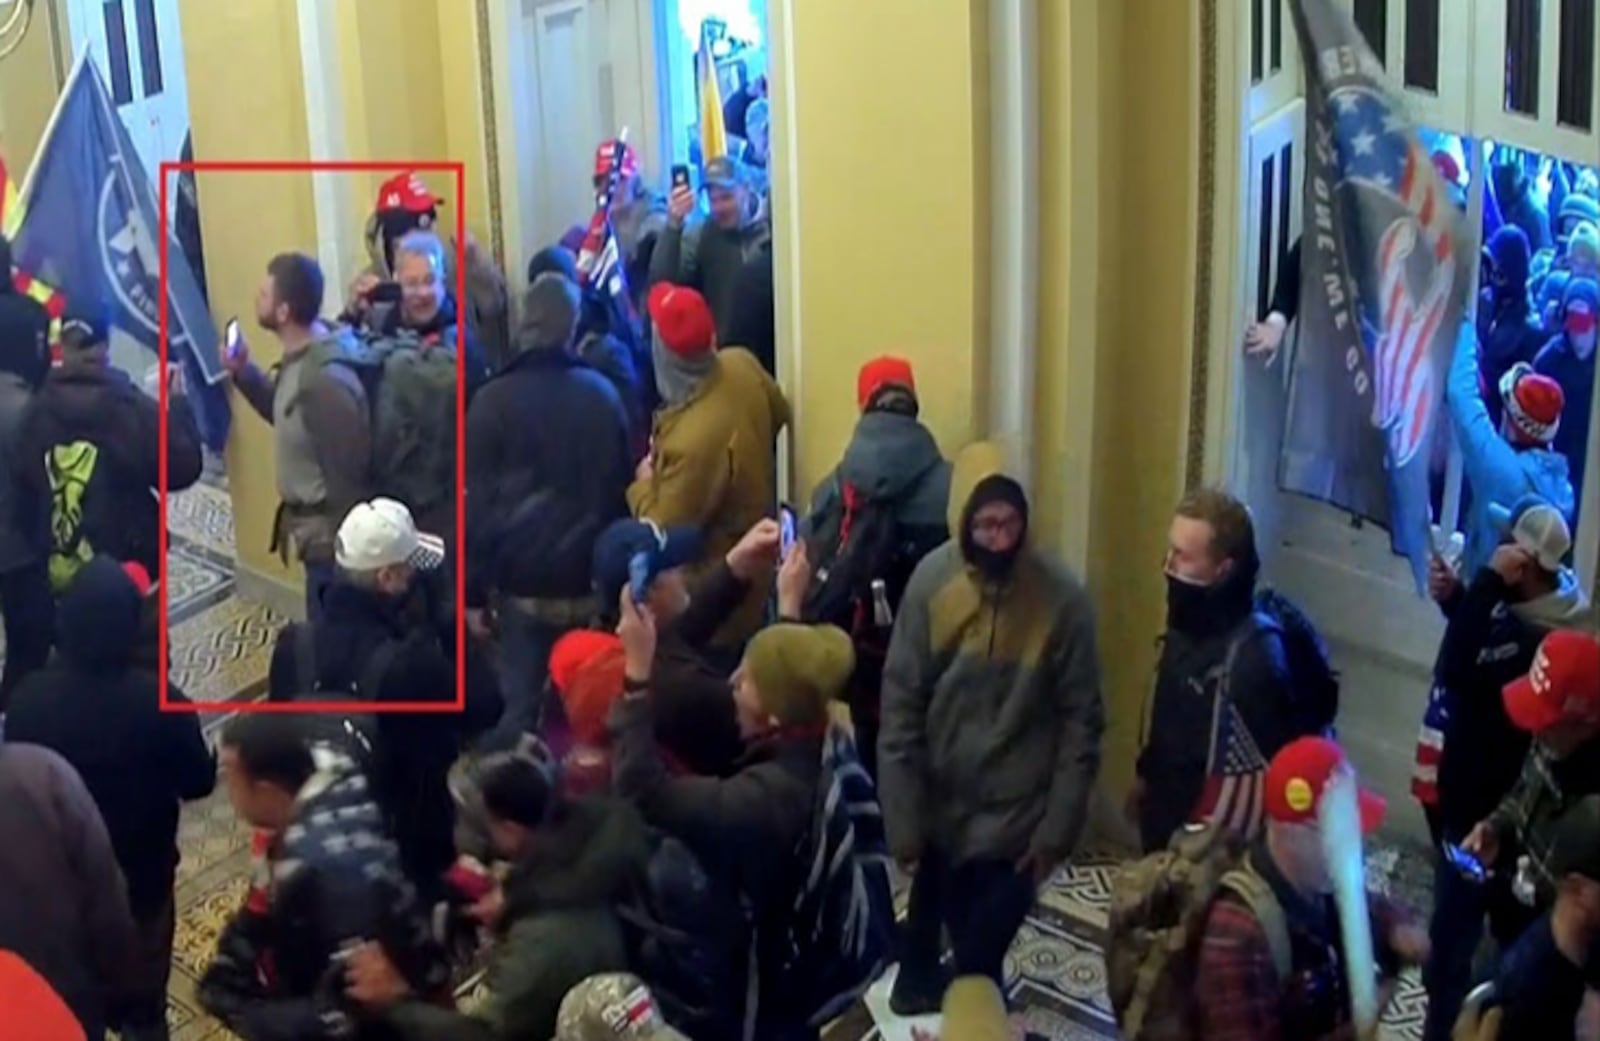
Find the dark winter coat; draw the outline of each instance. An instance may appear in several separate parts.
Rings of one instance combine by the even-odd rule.
[[[1549,866],[1560,832],[1559,821],[1583,799],[1600,794],[1600,739],[1589,741],[1567,757],[1557,760],[1537,742],[1529,751],[1515,785],[1487,820],[1501,844],[1495,863],[1503,870],[1515,871],[1520,856],[1527,855],[1535,888],[1535,906],[1542,910],[1552,906],[1560,879],[1553,877]]]
[[[1588,616],[1588,604],[1572,572],[1562,571],[1556,591],[1530,602],[1513,603],[1503,579],[1486,567],[1456,596],[1442,605],[1448,621],[1435,666],[1434,687],[1427,724],[1440,732],[1443,744],[1438,770],[1438,806],[1445,837],[1457,843],[1495,808],[1517,779],[1530,743],[1527,734],[1512,724],[1505,712],[1502,694],[1504,686],[1527,673],[1541,639],[1552,629],[1581,625]]]
[[[811,832],[822,771],[822,734],[789,734],[751,746],[731,777],[672,777],[653,737],[655,708],[651,692],[631,691],[613,706],[610,719],[613,742],[613,790],[638,806],[648,824],[683,841],[718,882],[739,893],[748,904],[756,932],[757,956],[761,964],[784,964],[784,955],[774,947],[788,934],[805,861],[799,851]],[[766,993],[768,988],[781,988],[781,980],[764,979],[758,1008],[785,1008],[781,992]]]
[[[890,411],[868,411],[859,418],[839,465],[817,485],[812,494],[807,530],[818,530],[824,518],[843,510],[842,487],[852,484],[868,498],[895,503],[896,524],[914,541],[930,550],[949,538],[947,513],[950,494],[951,468],[928,429],[915,418]]]
[[[451,616],[433,608],[421,581],[410,599],[394,598],[341,581],[330,587],[313,634],[316,685],[331,697],[350,696],[382,702],[450,702],[456,695],[456,636]],[[377,714],[373,790],[388,821],[408,876],[426,893],[454,860],[453,808],[446,785],[447,772],[468,740],[495,724],[502,707],[497,683],[489,664],[468,640],[466,706],[462,714]],[[318,693],[300,689],[293,628],[282,631],[274,648],[268,685],[273,700],[290,700]]]
[[[428,935],[426,920],[402,871],[395,846],[384,833],[383,818],[354,764],[318,747],[318,770],[299,793],[293,822],[269,847],[266,864],[270,874],[265,911],[248,906],[236,912],[219,937],[216,955],[197,985],[199,1005],[246,1041],[328,1041],[350,1035],[334,1032],[340,1015],[351,1012],[344,998],[344,972],[335,955],[348,944],[364,941],[378,942],[417,994],[433,995],[447,984],[447,970],[440,952]],[[362,1041],[392,1038],[392,1033],[364,1023],[354,1036]]]
[[[50,371],[51,355],[49,339],[51,318],[44,306],[32,298],[18,291],[13,280],[11,244],[0,235],[0,371],[13,372],[30,386],[38,386]]]
[[[1226,682],[1228,696],[1265,761],[1298,733],[1289,668],[1282,641],[1274,630],[1254,624],[1254,569],[1237,569],[1211,591],[1212,610],[1206,613],[1203,627],[1188,631],[1169,625],[1163,639],[1150,708],[1147,741],[1136,764],[1137,775],[1146,785],[1139,822],[1143,847],[1148,852],[1165,848],[1175,832],[1199,813],[1209,769],[1213,720]],[[1234,655],[1230,674],[1227,664],[1231,651]]]
[[[663,747],[686,769],[703,776],[729,776],[744,752],[732,699],[729,672],[707,651],[716,632],[742,603],[749,587],[734,576],[724,561],[713,567],[692,587],[690,603],[684,614],[660,630],[653,670],[653,693],[657,736]]]
[[[107,492],[105,499],[84,514],[82,532],[91,548],[121,561],[138,561],[152,576],[159,573],[160,556],[159,453],[160,404],[142,392],[123,371],[106,365],[68,365],[52,371],[26,411],[16,444],[24,509],[49,511],[53,493],[44,460],[55,448],[85,441],[99,450],[91,485]],[[167,471],[169,493],[184,490],[199,481],[204,463],[198,429],[185,395],[172,395],[168,404]]]
[[[708,218],[686,229],[682,223],[671,223],[659,233],[649,268],[650,285],[667,282],[696,289],[703,295],[710,308],[721,342],[739,345],[725,333],[735,327],[735,317],[744,269],[765,250],[770,250],[772,234],[770,221],[764,213],[758,213],[735,230],[724,229]]]
[[[1092,607],[1077,578],[1026,541],[1003,583],[989,581],[967,557],[961,536],[971,522],[974,490],[988,477],[1004,475],[1002,450],[991,442],[965,448],[954,463],[946,521],[952,539],[924,558],[913,573],[896,619],[884,671],[879,759],[879,789],[890,849],[898,859],[918,856],[925,848],[937,848],[957,864],[980,859],[1017,859],[1031,853],[1047,864],[1064,860],[1075,847],[1087,822],[1088,802],[1099,767],[1104,718]]]
[[[132,986],[138,978],[138,941],[114,851],[90,793],[71,765],[51,750],[10,740],[0,743],[0,948],[16,953],[47,981],[74,1013],[91,1041],[102,1038],[109,1013],[124,1001],[136,997]]]
[[[1600,988],[1600,960],[1583,967],[1572,963],[1556,944],[1548,913],[1527,929],[1499,961],[1489,1005],[1499,1009],[1502,1017],[1498,1041],[1518,1041],[1523,1038],[1544,1041],[1571,1041],[1575,1038],[1574,1025],[1588,988]]]
[[[1494,268],[1495,281],[1480,294],[1477,323],[1481,343],[1480,370],[1492,421],[1499,426],[1502,408],[1498,390],[1500,378],[1516,363],[1532,363],[1546,338],[1530,304],[1528,284],[1531,257],[1526,237],[1518,227],[1510,226],[1498,229],[1486,247]]]
[[[1554,451],[1565,456],[1568,462],[1574,493],[1581,497],[1592,414],[1598,349],[1591,350],[1587,358],[1581,358],[1564,331],[1559,331],[1539,353],[1534,363],[1536,371],[1555,380],[1563,390],[1564,402],[1560,425],[1551,446]],[[1579,280],[1568,285],[1563,306],[1577,295],[1587,298],[1592,313],[1600,312],[1600,294],[1596,293],[1594,280]]]
[[[384,1015],[406,1041],[518,1041],[555,1036],[559,1007],[570,989],[592,975],[627,970],[627,950],[615,908],[643,883],[650,852],[648,832],[634,807],[612,799],[589,799],[568,804],[557,819],[536,830],[530,851],[514,865],[504,884],[505,911],[496,936],[484,984],[486,999],[468,1016],[413,1002],[405,1003]]]
[[[18,472],[23,461],[18,452],[18,442],[24,417],[34,392],[22,377],[11,371],[0,371],[0,572],[12,571],[41,559],[48,550],[49,538],[46,518],[40,509],[24,510],[24,501],[37,503],[19,493]],[[4,300],[0,297],[0,308],[4,308]]]
[[[593,535],[628,512],[623,496],[634,471],[627,412],[615,389],[607,379],[569,352],[526,350],[484,387],[469,409],[467,419],[468,603],[483,604],[491,587],[515,597],[582,598],[591,594],[589,566]],[[594,528],[587,545],[569,546],[564,553],[550,553],[543,539],[511,538],[495,560],[493,541],[483,534],[538,494],[559,500],[564,511],[586,520]]]
[[[179,855],[177,836],[180,803],[210,795],[216,781],[216,764],[204,741],[196,714],[161,711],[156,676],[134,667],[134,654],[140,635],[141,597],[116,561],[100,556],[81,569],[58,606],[58,655],[45,668],[30,675],[16,690],[6,722],[7,739],[46,746],[61,754],[79,772],[100,810],[127,884],[133,913],[143,919],[161,908],[170,897]],[[166,696],[175,703],[188,703],[183,694],[169,684]]]

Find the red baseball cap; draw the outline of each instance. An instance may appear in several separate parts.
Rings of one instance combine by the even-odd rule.
[[[1503,688],[1503,700],[1508,716],[1520,728],[1536,735],[1564,722],[1581,723],[1600,722],[1600,640],[1589,634],[1574,630],[1558,630],[1545,637],[1527,674]]]
[[[647,309],[664,346],[680,357],[693,357],[713,350],[715,328],[713,318],[706,302],[700,293],[692,289],[667,283],[659,283],[650,291],[647,301]]]
[[[1316,823],[1323,793],[1331,779],[1341,772],[1354,772],[1338,743],[1322,737],[1303,737],[1292,742],[1279,751],[1268,766],[1265,779],[1265,810],[1269,817],[1282,823],[1299,824]],[[1361,787],[1358,791],[1358,803],[1363,834],[1371,833],[1382,823],[1386,810],[1385,799]]]
[[[610,176],[615,162],[620,166],[620,174],[624,179],[636,176],[640,171],[636,152],[631,145],[612,139],[600,143],[596,150],[594,162],[593,177]],[[618,164],[617,151],[620,146],[622,153]]]
[[[866,362],[858,372],[858,407],[864,410],[879,391],[890,385],[902,387],[914,394],[916,387],[913,369],[909,361],[901,357],[885,355]]]
[[[19,956],[9,951],[0,950],[0,1008],[6,1011],[0,1018],[0,1041],[84,1041],[85,1031],[69,1008],[51,986]]]
[[[408,171],[397,175],[384,182],[379,189],[378,199],[375,208],[376,212],[402,211],[417,214],[426,213],[441,204],[443,200],[434,195],[416,174]]]

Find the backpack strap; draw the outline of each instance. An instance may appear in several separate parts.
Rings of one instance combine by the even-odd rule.
[[[382,684],[385,677],[398,657],[401,649],[401,640],[390,639],[383,642],[373,651],[360,675],[354,692],[357,698],[367,702],[376,702],[381,700]]]
[[[1250,910],[1260,925],[1266,937],[1274,966],[1281,982],[1287,979],[1292,971],[1292,952],[1286,916],[1269,883],[1247,863],[1226,873],[1220,881],[1221,889],[1241,899]]]

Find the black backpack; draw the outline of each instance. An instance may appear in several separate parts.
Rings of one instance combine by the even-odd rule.
[[[831,624],[849,632],[859,647],[874,635],[888,633],[910,570],[898,566],[905,554],[893,500],[868,496],[857,485],[834,478],[840,508],[824,518],[808,539],[807,549],[813,568],[813,579],[804,602],[802,616],[809,624]],[[873,583],[883,583],[876,594]]]
[[[1295,701],[1298,735],[1332,735],[1339,706],[1340,676],[1333,666],[1325,643],[1308,617],[1289,599],[1271,588],[1263,588],[1255,595],[1254,610],[1242,631],[1230,647],[1225,676],[1231,681],[1233,655],[1250,634],[1261,631],[1275,634],[1283,648]]]
[[[648,985],[668,1024],[699,1041],[737,1041],[742,1037],[751,959],[750,932],[739,898],[718,884],[684,842],[656,832],[645,877],[615,909],[623,929],[630,969]]]

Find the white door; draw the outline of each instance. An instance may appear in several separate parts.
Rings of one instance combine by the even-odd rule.
[[[177,0],[68,0],[68,19],[75,54],[87,48],[97,65],[157,191],[160,162],[178,160],[189,125],[185,75]]]
[[[604,31],[597,31],[596,0],[524,0],[516,33],[524,61],[512,66],[515,88],[521,96],[516,101],[519,152],[533,161],[532,168],[523,170],[517,184],[522,219],[521,242],[549,244],[594,210],[591,159],[595,145],[608,134],[602,106],[600,71],[606,63]]]

